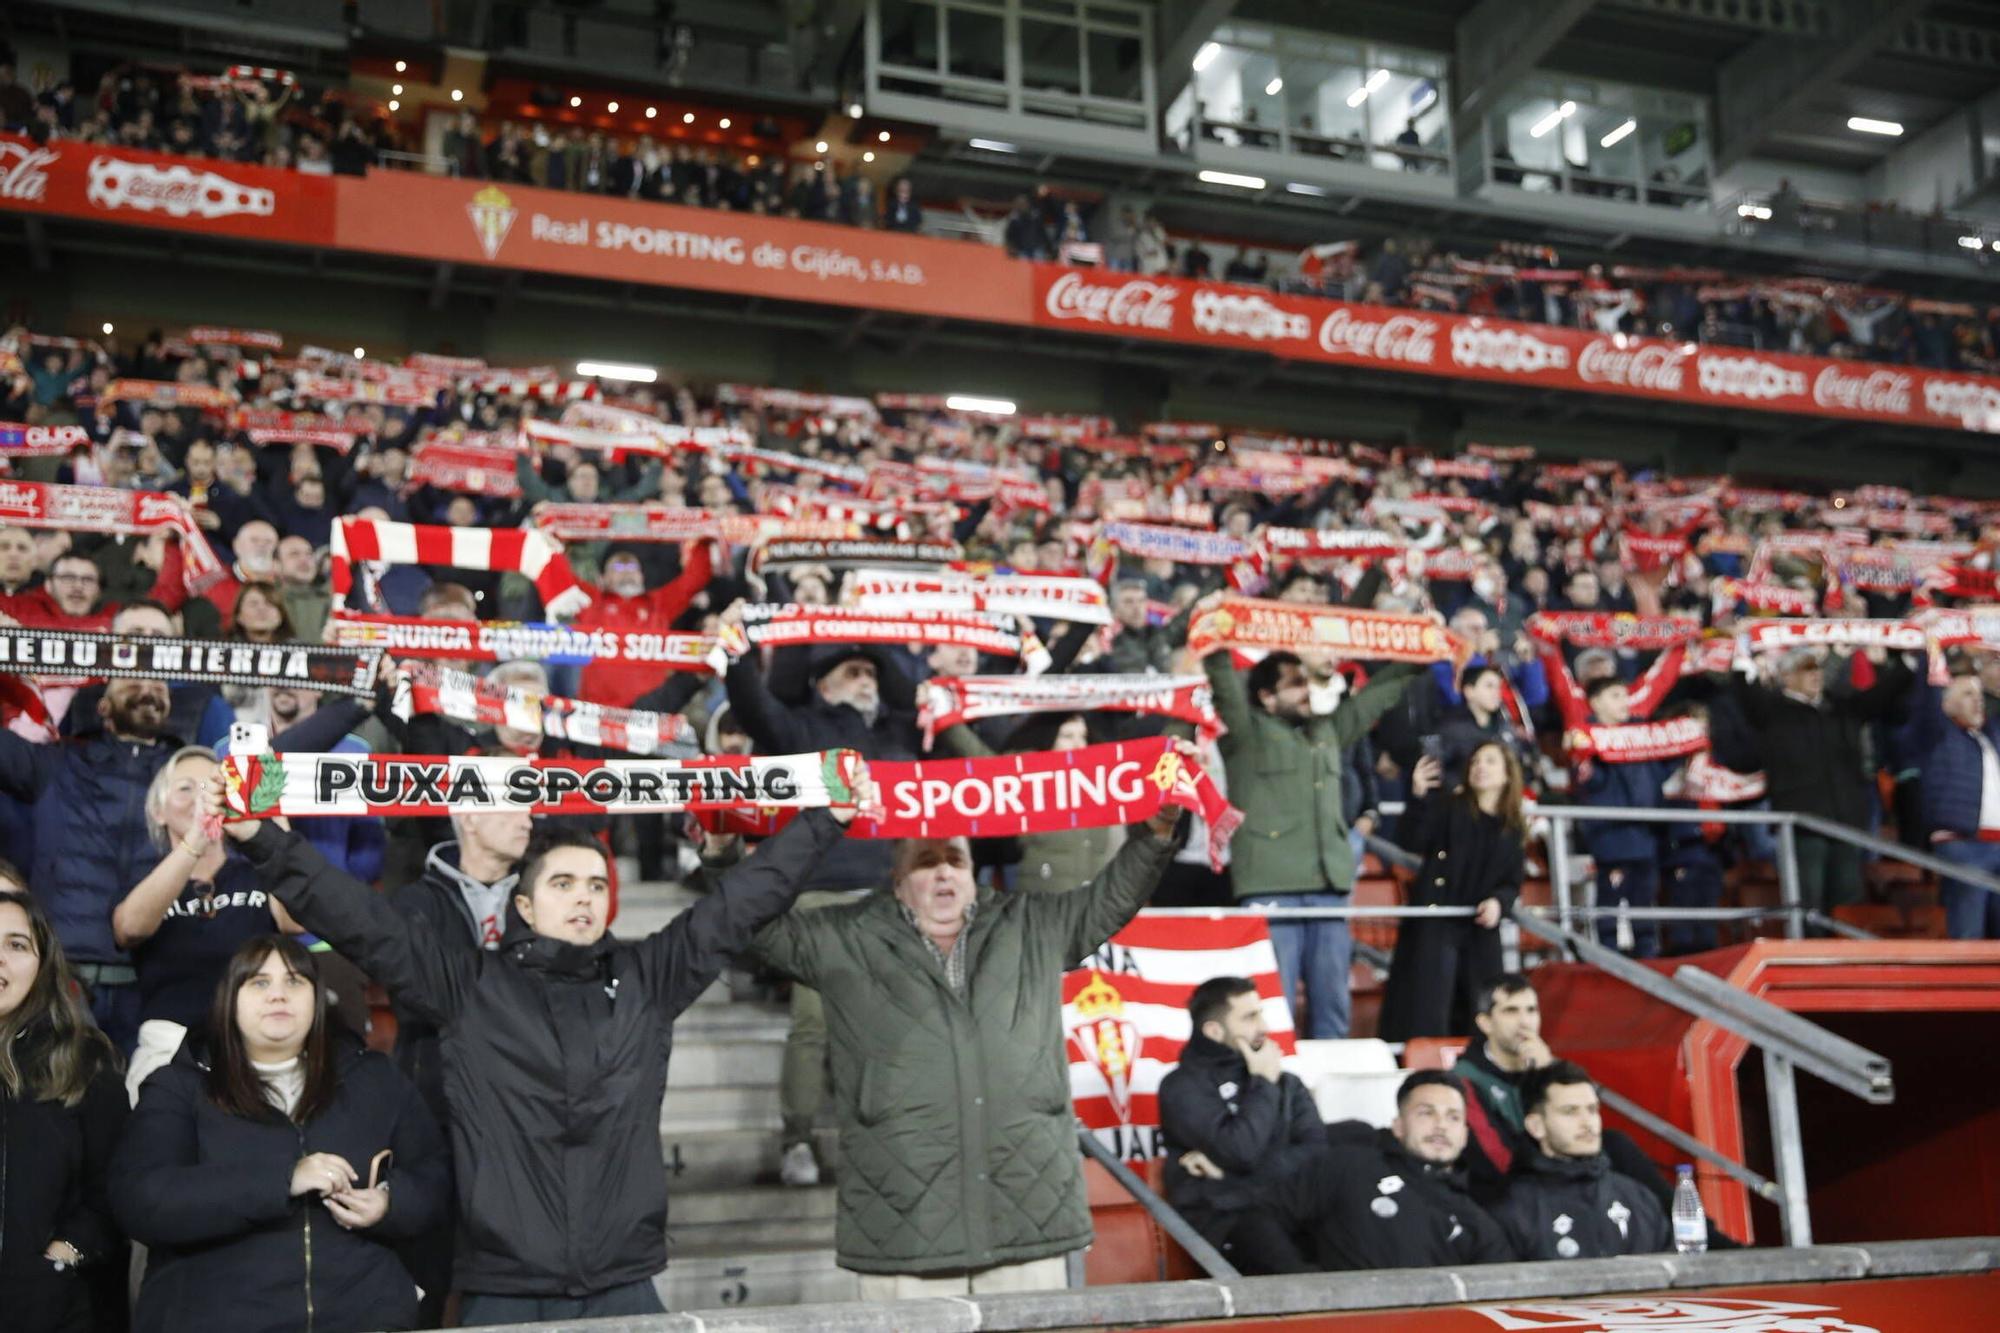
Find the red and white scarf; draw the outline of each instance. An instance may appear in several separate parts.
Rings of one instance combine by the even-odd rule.
[[[1424,663],[1448,660],[1461,667],[1472,647],[1430,617],[1213,594],[1194,612],[1186,645],[1197,657],[1219,648],[1333,652],[1344,658]]]
[[[918,720],[929,746],[936,731],[960,723],[1021,714],[1112,712],[1162,715],[1191,723],[1206,740],[1225,730],[1214,710],[1210,683],[1205,676],[1125,675],[1078,675],[933,677],[922,686]]]
[[[518,499],[522,493],[514,465],[514,455],[443,439],[433,439],[419,444],[410,454],[408,477],[410,482],[440,489],[498,499]]]
[[[712,511],[653,504],[549,503],[537,506],[531,521],[534,528],[565,542],[623,541],[672,543],[720,538],[724,525]]]
[[[1372,560],[1385,559],[1403,552],[1409,544],[1405,538],[1374,529],[1306,529],[1266,527],[1257,534],[1257,545],[1272,558],[1307,560]]]
[[[191,409],[207,412],[227,412],[240,400],[234,391],[199,382],[156,381],[132,379],[117,379],[110,382],[97,400],[100,407],[125,400],[163,409]]]
[[[1572,729],[1564,736],[1564,748],[1576,760],[1590,758],[1609,763],[1627,763],[1675,758],[1707,750],[1708,734],[1705,721],[1697,717],[1681,717],[1662,721],[1644,721],[1613,725],[1592,722]]]
[[[230,756],[224,763],[225,803],[233,818],[435,815],[471,811],[509,811],[547,815],[588,815],[713,810],[852,808],[859,757],[849,749],[785,756],[725,756],[610,760],[521,758],[509,756],[426,756],[299,753]]]
[[[939,571],[964,559],[963,549],[955,542],[872,540],[814,540],[786,539],[763,543],[751,554],[750,572],[818,565],[836,569],[872,566],[901,571]]]
[[[1529,634],[1547,643],[1566,643],[1575,647],[1644,650],[1659,650],[1700,637],[1702,626],[1698,617],[1678,614],[1642,617],[1626,613],[1579,611],[1541,612],[1529,617],[1524,625]]]
[[[413,672],[411,688],[415,711],[438,714],[456,721],[523,732],[646,756],[659,755],[671,748],[699,750],[699,740],[685,716],[608,706],[504,686],[464,672],[422,664],[429,669]]]
[[[1772,619],[1747,622],[1739,627],[1739,637],[1749,652],[1780,651],[1803,646],[1820,647],[1842,646],[1859,648],[1880,647],[1896,651],[1917,650],[1927,646],[1925,630],[1914,622],[1897,620],[1837,619]]]
[[[184,583],[190,593],[199,594],[221,580],[227,572],[194,520],[192,509],[184,498],[170,493],[25,481],[0,481],[0,525],[138,536],[148,536],[160,529],[171,529],[179,535]]]
[[[1020,657],[1025,647],[1021,635],[986,615],[870,612],[844,607],[762,603],[745,605],[741,632],[748,645],[780,647],[807,644],[837,644],[860,643],[933,646],[947,645],[971,647],[992,655]]]
[[[88,448],[91,442],[88,432],[80,425],[43,426],[20,423],[0,423],[0,460],[9,457],[37,457],[66,456],[78,448]]]
[[[196,326],[187,331],[187,341],[198,346],[230,346],[271,351],[281,351],[284,341],[283,335],[273,330],[243,329],[214,326]]]
[[[1711,753],[1704,749],[1693,754],[1684,769],[1665,785],[1664,792],[1669,798],[1693,801],[1708,805],[1728,805],[1764,799],[1767,793],[1766,775],[1761,772],[1746,774],[1725,767],[1715,761]]]
[[[693,633],[600,629],[581,631],[559,625],[529,622],[488,622],[365,614],[336,608],[329,621],[335,645],[382,649],[392,656],[451,661],[500,661],[526,659],[558,664],[587,664],[593,662],[632,662],[660,666],[663,670],[714,671],[718,639]]]
[[[1755,582],[1721,577],[1713,582],[1711,590],[1713,606],[1719,611],[1740,607],[1759,613],[1809,617],[1816,615],[1819,610],[1819,596],[1815,590],[1768,582]]]
[[[331,546],[331,589],[334,608],[342,608],[353,585],[355,562],[401,565],[425,565],[518,573],[534,583],[550,616],[562,618],[574,615],[590,603],[590,595],[577,582],[557,543],[535,529],[462,528],[343,517],[334,525]]]
[[[1102,625],[1110,623],[1109,599],[1103,583],[1087,578],[1034,574],[976,575],[953,572],[919,574],[862,568],[849,577],[842,589],[843,604],[871,614],[900,614],[908,612],[952,614],[981,613]]]

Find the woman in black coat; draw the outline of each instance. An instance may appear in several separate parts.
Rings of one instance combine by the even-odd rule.
[[[1389,1041],[1470,1033],[1480,990],[1503,972],[1497,927],[1517,898],[1523,875],[1525,821],[1522,812],[1522,770],[1509,745],[1490,740],[1474,750],[1467,761],[1465,780],[1448,794],[1441,791],[1442,765],[1435,757],[1421,760],[1412,772],[1412,803],[1398,829],[1398,841],[1423,859],[1409,894],[1409,904],[1476,908],[1471,918],[1406,919],[1400,924],[1381,1015],[1379,1035]]]
[[[233,955],[211,1012],[205,1042],[184,1044],[173,1064],[148,1078],[114,1163],[113,1206],[129,1234],[150,1248],[133,1324],[137,1333],[184,1329],[196,1333],[410,1329],[418,1318],[417,1286],[393,1247],[438,1225],[449,1203],[450,1173],[446,1144],[415,1088],[384,1055],[365,1051],[331,1025],[313,954],[288,937],[272,935],[249,940]]]
[[[13,890],[11,868],[0,862],[0,1326],[12,1333],[82,1333],[92,1327],[89,1298],[82,1277],[94,1265],[122,1253],[106,1197],[106,1181],[114,1149],[126,1116],[126,1101],[115,1052],[83,1008],[60,944],[42,908],[27,892]]]

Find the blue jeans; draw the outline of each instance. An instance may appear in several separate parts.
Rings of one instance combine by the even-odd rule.
[[[1945,910],[1949,937],[1956,940],[2000,939],[2000,895],[1961,881],[1946,879],[1941,885],[1941,900]],[[1935,844],[1931,850],[1941,859],[1992,874],[2000,874],[2000,843],[1956,839]]]
[[[1304,920],[1270,920],[1268,926],[1287,1003],[1291,1005],[1299,1035],[1316,1039],[1345,1039],[1349,1027],[1351,1008],[1349,991],[1352,944],[1348,921],[1342,917]],[[1328,891],[1266,895],[1244,899],[1245,907],[1343,907],[1350,904],[1352,893]],[[1295,998],[1301,976],[1305,982],[1307,997],[1305,1013],[1299,1013]]]

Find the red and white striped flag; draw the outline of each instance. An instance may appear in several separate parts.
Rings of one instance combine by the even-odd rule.
[[[1270,1036],[1288,1056],[1295,1052],[1297,1040],[1265,922],[1255,916],[1211,919],[1156,916],[1143,912],[1097,952],[1063,977],[1063,1015],[1072,1100],[1078,1119],[1120,1157],[1132,1161],[1161,1153],[1157,1095],[1162,1079],[1176,1064],[1192,1029],[1187,1004],[1194,987],[1216,976],[1242,976],[1256,983]]]

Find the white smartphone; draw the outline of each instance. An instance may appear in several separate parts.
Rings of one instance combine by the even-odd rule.
[[[232,723],[229,733],[229,754],[237,756],[261,755],[269,749],[269,729],[262,723],[237,721]]]

